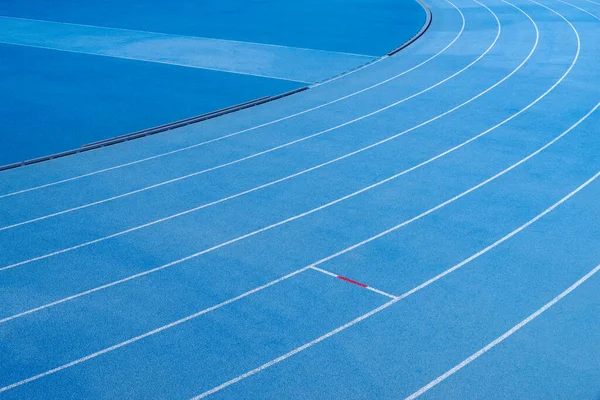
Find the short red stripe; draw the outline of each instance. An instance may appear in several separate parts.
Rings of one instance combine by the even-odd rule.
[[[366,285],[361,283],[345,277],[343,276],[337,276],[337,278],[359,286],[365,288],[368,286]]]

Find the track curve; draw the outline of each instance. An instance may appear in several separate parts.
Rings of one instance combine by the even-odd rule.
[[[600,299],[597,290],[585,290],[588,301],[567,302],[598,280],[592,273],[600,258],[597,204],[600,142],[597,132],[599,102],[597,58],[600,9],[590,0],[454,0],[429,2],[434,17],[425,35],[401,53],[288,98],[170,132],[1,174],[0,279],[8,283],[1,293],[0,330],[8,362],[0,377],[1,395],[34,398],[64,390],[80,393],[90,376],[103,382],[93,390],[98,397],[127,392],[146,397],[307,398],[490,397],[546,397],[539,389],[551,376],[553,392],[567,398],[580,398],[593,392],[600,370],[584,356],[585,378],[574,377],[578,360],[556,367],[572,348],[593,354],[597,346],[584,338],[587,332],[600,332],[600,325],[569,325],[545,305],[584,316]],[[348,289],[343,320],[335,323],[323,320],[315,327],[252,334],[242,330],[229,331],[238,341],[214,337],[219,345],[204,345],[203,335],[189,335],[211,322],[240,320],[231,308],[308,272],[341,277],[359,285]],[[291,325],[295,315],[281,302],[260,301],[243,309],[243,320],[270,322],[265,314]],[[332,282],[303,288],[306,295],[340,293]],[[169,386],[163,372],[201,363],[207,366],[168,376]],[[33,349],[40,355],[35,363],[28,362],[19,349]],[[531,337],[552,345],[545,351],[527,341]],[[555,323],[564,340],[552,342]],[[358,286],[373,289],[367,299]],[[577,392],[568,389],[576,381]]]

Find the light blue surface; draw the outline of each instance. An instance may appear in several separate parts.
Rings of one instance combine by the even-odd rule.
[[[266,43],[323,50],[381,56],[409,40],[424,24],[426,17],[418,1],[381,0],[305,0],[301,2],[289,0],[204,0],[200,3],[196,0],[105,0],[101,2],[65,0],[58,3],[52,0],[30,0],[26,2],[0,1],[0,15],[146,31],[180,35],[219,38],[249,42]]]
[[[141,398],[188,398],[228,383],[212,396],[226,399],[249,398],[403,398],[431,382],[532,314],[600,263],[599,181],[591,181],[575,195],[573,191],[600,171],[599,113],[588,114],[600,101],[597,87],[600,21],[558,0],[516,2],[521,11],[500,0],[485,0],[486,8],[470,0],[455,1],[467,22],[461,35],[462,15],[446,1],[432,1],[433,25],[423,38],[399,54],[350,75],[290,97],[182,129],[0,174],[0,320],[1,356],[8,361],[0,366],[0,388],[18,382],[19,386],[0,393],[0,398],[118,397]],[[432,398],[597,398],[600,366],[596,361],[598,279],[596,275],[563,300],[502,343],[423,395]],[[399,296],[474,255],[464,266],[374,314],[389,298],[310,269],[228,305],[73,366],[66,364],[188,316],[315,263],[321,268]],[[420,124],[425,125],[355,154],[349,154]],[[27,383],[22,380],[64,365],[68,367]],[[576,4],[600,16],[600,7],[582,0]],[[417,66],[412,70],[379,86],[353,94]],[[534,219],[569,195],[573,195],[540,218]],[[332,101],[318,109],[271,123]],[[472,99],[440,119],[432,119]],[[196,144],[237,133],[201,146]]]
[[[5,17],[0,17],[0,42],[9,44],[36,47],[47,49],[175,65],[185,67],[198,68],[307,83],[315,83],[359,67],[376,59],[376,57],[272,45],[195,37],[189,37],[148,32],[127,30]]]

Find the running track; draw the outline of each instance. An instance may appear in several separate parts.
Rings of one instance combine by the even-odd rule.
[[[398,54],[296,95],[181,129],[0,174],[0,304],[0,398],[417,398],[597,398],[600,394],[600,322],[600,265],[600,175],[599,105],[600,3],[589,0],[482,0],[430,0],[434,22],[422,38]]]

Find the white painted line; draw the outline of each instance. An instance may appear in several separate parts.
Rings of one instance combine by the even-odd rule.
[[[331,272],[317,267],[311,266],[307,267],[310,268],[314,270],[330,276],[336,278],[338,277],[338,275]]]
[[[331,51],[316,49],[283,45],[226,39],[176,34],[139,30],[84,24],[28,18],[10,16],[6,15],[0,15],[0,18],[3,18],[15,20],[27,21],[78,27],[83,27],[107,30],[126,32],[141,34],[146,34],[168,38],[196,39],[214,41],[225,43],[232,43],[247,44],[268,47],[284,48],[294,50],[302,50],[314,52],[336,54],[368,58],[374,58],[378,56],[345,52]]]
[[[556,0],[560,2],[568,5],[589,15],[594,18],[600,21],[600,17],[599,17],[592,13],[584,9],[566,1],[562,0]],[[600,5],[600,3],[594,3],[599,5]],[[585,1],[590,1],[588,0],[587,0]]]
[[[597,266],[576,282],[549,302],[496,339],[460,363],[406,398],[406,400],[413,400],[425,393],[462,369],[477,359],[514,334],[557,303],[580,286],[582,284],[595,275],[600,269],[600,265]]]
[[[378,289],[374,288],[368,285],[366,289],[372,291],[376,293],[387,297],[393,299],[398,299],[398,296],[393,295]]]
[[[249,296],[301,273],[307,270],[308,266],[291,273],[230,299],[168,324],[148,332],[86,356],[52,369],[4,387],[0,388],[0,393],[4,392],[53,374],[74,366],[133,343],[171,328],[191,320]]]
[[[0,199],[25,193],[69,182],[137,164],[174,154],[202,146],[219,141],[280,122],[317,110],[342,101],[385,84],[419,68],[438,57],[456,42],[463,34],[465,27],[465,19],[461,10],[448,0],[445,0],[455,8],[460,14],[462,21],[461,29],[454,39],[445,47],[437,53],[419,64],[394,76],[362,89],[320,105],[261,124],[252,127],[199,143],[130,162],[80,175],[37,186],[0,195]],[[373,65],[374,63],[368,64]]]
[[[0,227],[0,231],[2,231],[44,220],[109,202],[160,187],[184,180],[233,165],[282,149],[352,124],[365,119],[394,107],[431,90],[441,85],[465,71],[471,67],[485,56],[494,46],[498,41],[501,31],[500,22],[495,14],[485,6],[496,18],[498,28],[495,39],[488,49],[475,60],[459,71],[439,82],[419,92],[377,110],[338,125],[292,141],[226,163],[155,184],[125,193],[57,212],[34,218],[2,227]]]
[[[305,81],[297,79],[293,79],[271,75],[266,75],[235,70],[229,70],[221,68],[213,68],[205,66],[199,66],[191,64],[174,62],[155,59],[148,59],[140,57],[130,57],[123,55],[113,55],[102,53],[89,52],[78,50],[66,49],[55,46],[44,46],[13,42],[0,40],[0,43],[15,46],[34,48],[50,50],[76,54],[81,54],[102,57],[152,63],[181,67],[213,71],[248,76],[293,82],[296,82],[306,84],[312,84],[312,81]]]
[[[283,355],[273,360],[258,367],[207,391],[197,396],[192,398],[192,400],[196,400],[204,398],[238,382],[262,371],[276,364],[281,362],[294,355],[299,353],[352,326],[376,314],[398,301],[396,300],[392,300],[373,310],[334,330]]]
[[[344,277],[340,275],[324,269],[312,265],[308,267],[308,268],[338,279],[345,279]],[[397,299],[397,296],[393,295],[381,290],[372,287],[365,284],[364,289],[365,289],[386,297],[393,299]],[[1,319],[0,322],[1,324]]]
[[[490,245],[457,264],[428,280],[397,297],[401,300],[423,289],[464,266],[469,263],[485,254],[519,233],[527,228],[561,205],[591,183],[600,176],[600,171],[577,188],[536,216]]]

